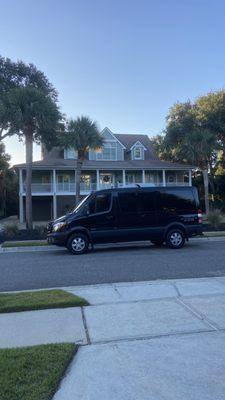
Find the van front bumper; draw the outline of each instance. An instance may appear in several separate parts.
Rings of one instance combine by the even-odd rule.
[[[67,234],[63,232],[55,232],[47,235],[47,240],[48,244],[50,244],[60,246],[66,246],[67,238]]]

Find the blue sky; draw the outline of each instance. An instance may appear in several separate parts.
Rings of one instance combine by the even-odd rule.
[[[47,75],[58,91],[61,110],[70,118],[83,114],[97,120],[101,128],[107,126],[115,133],[141,133],[155,135],[161,132],[165,126],[165,119],[169,108],[177,101],[183,101],[225,86],[225,2],[217,0],[103,0],[0,0],[1,17],[0,22],[0,54],[15,60],[20,59],[26,62],[32,62]],[[6,141],[7,150],[12,156],[12,163],[24,161],[24,147],[15,138]],[[35,146],[34,158],[39,159],[39,150]]]

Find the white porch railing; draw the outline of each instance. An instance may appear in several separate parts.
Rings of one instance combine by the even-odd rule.
[[[97,183],[83,183],[83,181],[80,185],[80,189],[81,193],[87,194],[98,189],[107,189],[115,187],[134,187],[138,185],[142,187],[163,187],[163,182],[155,183],[142,183],[138,182],[134,183],[126,183],[124,186],[121,182],[115,185],[109,184],[99,184],[97,188]],[[53,193],[53,183],[32,183],[31,190],[33,194],[42,193],[48,194],[49,193]],[[56,183],[56,193],[75,193],[75,183],[71,183]],[[189,186],[189,182],[180,182],[172,183],[166,182],[166,187],[175,186]],[[24,183],[23,188],[23,192],[26,193],[26,186]]]
[[[49,193],[53,192],[53,187],[52,183],[32,183],[31,185],[31,189],[32,193]],[[24,184],[23,187],[23,191],[25,194],[26,190],[26,184]]]

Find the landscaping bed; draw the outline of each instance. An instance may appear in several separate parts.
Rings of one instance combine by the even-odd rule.
[[[218,226],[218,228],[213,227],[213,226],[207,223],[203,223],[203,232],[216,232],[225,231],[225,223],[223,223]]]
[[[35,310],[48,309],[59,308],[76,307],[87,306],[89,303],[84,299],[78,296],[72,294],[60,289],[55,289],[53,290],[45,290],[30,292],[8,293],[0,294],[0,313],[4,313]]]
[[[10,241],[14,241],[39,240],[45,240],[47,235],[46,229],[45,227],[41,227],[30,230],[24,229],[18,229],[16,225],[10,225],[12,226],[8,226],[6,230],[0,231],[0,243],[10,240]]]
[[[0,400],[50,400],[56,391],[61,380],[68,366],[76,352],[77,348],[76,344],[52,344],[29,347],[8,349],[0,349]]]

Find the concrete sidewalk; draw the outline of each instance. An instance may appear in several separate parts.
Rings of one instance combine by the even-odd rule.
[[[9,347],[58,342],[77,342],[81,346],[53,400],[73,400],[77,399],[88,400],[154,400],[175,399],[190,400],[222,400],[225,396],[225,348],[224,344],[225,334],[225,277],[214,278],[175,280],[88,286],[63,288],[70,292],[84,297],[93,305],[88,307],[24,312],[0,315],[0,347]]]

